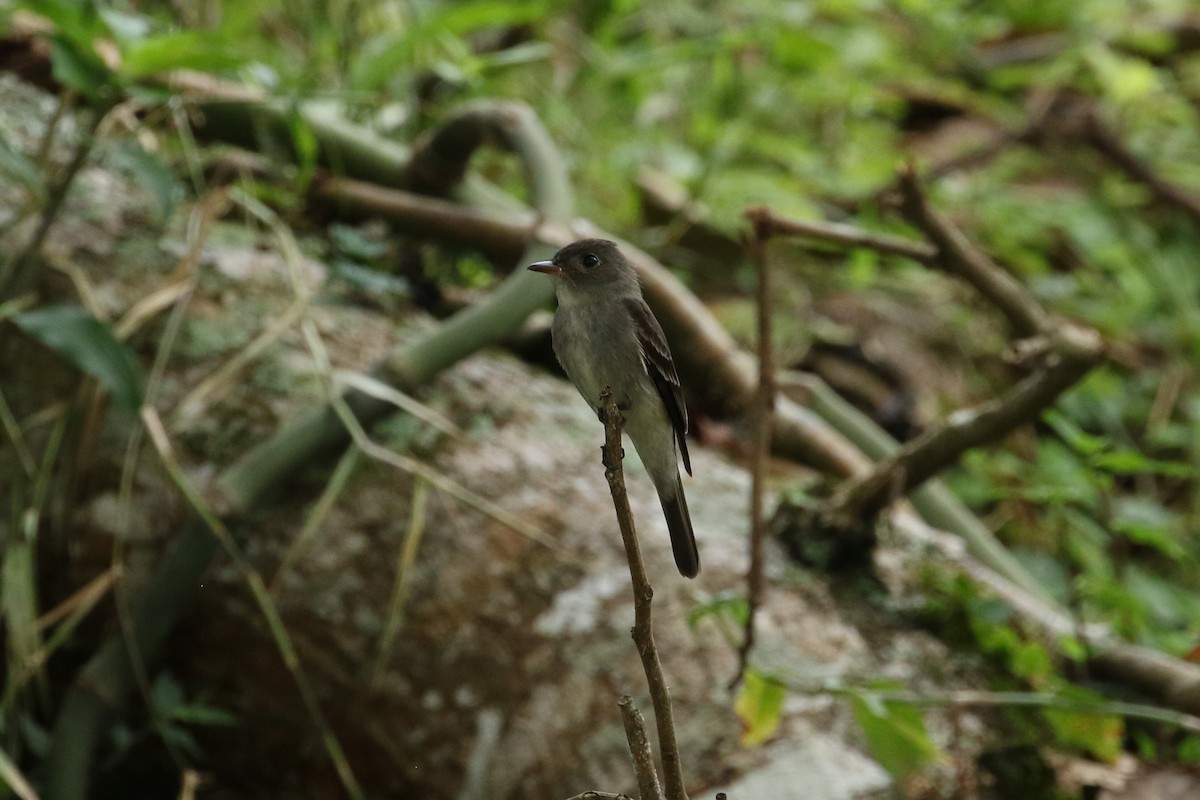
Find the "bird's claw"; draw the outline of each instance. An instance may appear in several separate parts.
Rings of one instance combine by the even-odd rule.
[[[616,463],[610,463],[609,454],[609,449],[605,446],[601,446],[602,456],[602,463],[605,468],[609,470],[614,470],[618,469],[625,456],[625,451],[623,447],[620,448],[620,454]]]
[[[615,407],[622,415],[629,411],[631,407],[631,402],[627,400],[622,402],[616,403]],[[603,406],[599,406],[595,410],[599,421],[605,424],[605,409]]]

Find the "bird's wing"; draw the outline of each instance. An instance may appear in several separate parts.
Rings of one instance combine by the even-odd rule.
[[[675,433],[685,469],[690,476],[692,472],[685,436],[688,429],[687,412],[678,375],[661,326],[642,298],[628,298],[625,303],[635,325],[644,365],[660,396]]]

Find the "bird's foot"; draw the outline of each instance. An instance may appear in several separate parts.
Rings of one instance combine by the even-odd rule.
[[[626,400],[616,404],[616,409],[623,415],[629,411],[631,407],[630,401]],[[602,405],[595,408],[598,419],[601,423],[605,423],[605,409]]]
[[[625,456],[625,452],[624,447],[620,448],[620,453],[616,463],[610,463],[609,452],[608,448],[605,446],[601,446],[602,456],[602,464],[608,470],[617,470],[620,466]]]

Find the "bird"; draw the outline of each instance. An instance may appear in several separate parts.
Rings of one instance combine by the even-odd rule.
[[[700,572],[700,558],[678,466],[680,458],[689,476],[693,473],[686,441],[688,417],[678,374],[661,326],[644,300],[636,272],[615,243],[604,239],[586,239],[564,246],[550,260],[533,263],[527,269],[553,276],[558,304],[552,327],[553,349],[561,366],[584,399],[603,417],[599,397],[605,386],[611,387],[614,400],[625,419],[624,432],[634,446],[655,487],[667,524],[676,565],[681,575],[692,579]]]

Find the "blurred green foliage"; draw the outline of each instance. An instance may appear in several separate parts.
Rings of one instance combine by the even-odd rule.
[[[741,0],[577,3],[422,0],[278,0],[186,3],[39,1],[13,4],[53,21],[53,76],[99,108],[130,94],[149,100],[168,96],[152,79],[176,67],[214,72],[295,98],[323,98],[360,121],[407,141],[451,105],[478,96],[520,97],[535,108],[571,161],[583,213],[616,229],[638,227],[637,170],[650,165],[680,181],[722,231],[735,231],[745,206],[767,204],[782,212],[843,216],[869,228],[904,230],[879,200],[905,158],[927,166],[987,145],[988,135],[1027,126],[1050,93],[1068,91],[1096,99],[1105,117],[1154,170],[1200,194],[1200,56],[1177,47],[1174,30],[1193,9],[1191,0],[1079,0],[960,2],[928,0]],[[1056,410],[994,451],[972,453],[949,479],[1052,590],[1087,621],[1105,621],[1130,638],[1182,656],[1200,642],[1200,269],[1200,233],[1193,219],[1153,203],[1147,191],[1085,147],[1010,145],[968,171],[953,172],[932,187],[933,199],[998,260],[1019,274],[1054,311],[1083,320],[1108,336],[1121,356],[1071,392]],[[25,330],[98,378],[120,404],[137,406],[140,377],[111,335],[78,310],[41,309],[16,320]],[[963,601],[976,643],[1026,684],[1060,690],[1065,684],[1042,645],[1024,640],[1001,605],[982,597],[955,597]],[[881,759],[900,775],[932,758],[919,714],[858,700],[854,711]],[[846,270],[812,279],[828,291],[921,293],[942,279],[863,251],[848,257]],[[333,248],[342,279],[374,286],[360,266],[381,257],[381,248],[348,229],[333,230]],[[168,216],[179,190],[159,162],[134,145],[119,151]],[[0,172],[41,198],[47,185],[30,158],[0,139]],[[1060,740],[1109,757],[1117,732],[1111,727],[1080,734],[1070,714],[1051,720]],[[773,684],[759,678],[748,729],[770,735],[781,701]],[[973,351],[960,367],[978,394],[996,390],[999,355]],[[947,307],[936,311],[947,339],[970,343],[979,323],[974,314]],[[458,276],[463,283],[486,286],[488,265],[474,260]],[[504,161],[483,162],[491,177],[516,184]],[[193,325],[183,347],[218,347]],[[296,141],[311,173],[314,145],[299,128]],[[955,135],[938,135],[947,119],[970,123]],[[175,691],[169,707],[186,708]]]

